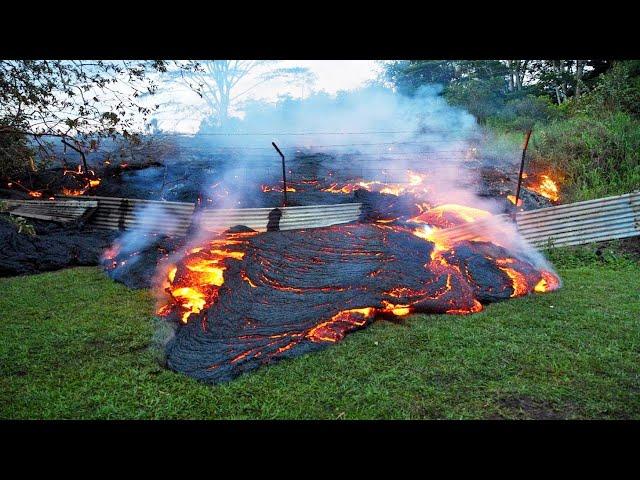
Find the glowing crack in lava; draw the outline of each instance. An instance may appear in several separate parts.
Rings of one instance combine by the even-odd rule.
[[[408,170],[406,183],[387,183],[376,180],[370,181],[362,181],[351,183],[347,183],[341,184],[337,183],[333,183],[328,187],[322,189],[322,191],[339,194],[349,194],[359,189],[368,191],[397,196],[404,194],[423,195],[429,192],[429,188],[424,184],[427,174],[415,172]]]
[[[204,246],[191,248],[179,264],[166,266],[166,278],[163,284],[164,291],[168,294],[170,301],[161,307],[158,312],[162,314],[171,310],[172,306],[180,310],[180,321],[186,324],[192,314],[197,314],[216,300],[218,288],[224,283],[225,259],[232,259],[241,260],[245,253],[237,248],[244,243],[243,238],[253,235],[252,233],[229,234],[227,238],[219,238],[208,240]]]
[[[503,247],[483,240],[449,242],[442,233],[448,227],[477,221],[488,216],[488,212],[473,208],[449,204],[433,208],[402,224],[349,224],[317,229],[260,233],[234,233],[210,239],[189,250],[181,260],[162,269],[163,302],[157,313],[175,322],[178,330],[167,346],[167,363],[170,368],[207,382],[225,381],[264,364],[323,348],[341,339],[349,332],[363,328],[377,317],[401,317],[414,312],[468,314],[482,310],[483,304],[558,288],[561,282],[552,272],[538,268],[524,258],[517,258]]]
[[[280,192],[284,191],[282,186],[278,186],[262,185],[261,188],[262,192]],[[287,185],[286,191],[289,192],[294,192],[298,191],[294,187]]]

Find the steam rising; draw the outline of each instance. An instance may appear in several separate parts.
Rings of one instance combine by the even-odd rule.
[[[112,247],[112,252],[106,252],[104,257],[109,259],[109,255],[117,256],[128,258],[124,263],[116,265],[114,269],[114,275],[121,275],[125,274],[138,263],[141,257],[137,254],[150,246],[157,240],[163,236],[172,236],[179,233],[181,226],[177,218],[161,205],[152,204],[136,208],[134,215],[136,223],[135,227],[124,232],[121,236],[117,238]]]
[[[486,210],[493,213],[501,213],[504,206],[493,200],[479,197],[476,192],[478,166],[493,162],[512,163],[519,157],[514,145],[499,145],[486,141],[486,135],[470,113],[451,106],[440,95],[440,86],[424,86],[412,97],[403,96],[381,87],[370,87],[337,95],[315,94],[305,99],[285,98],[275,104],[255,103],[247,104],[244,119],[234,119],[224,128],[212,128],[204,121],[199,136],[193,139],[194,144],[215,154],[224,153],[227,160],[212,162],[208,173],[196,183],[202,185],[201,198],[210,197],[204,207],[219,208],[237,208],[248,195],[260,198],[259,182],[279,180],[279,158],[269,144],[274,140],[286,154],[290,169],[295,170],[296,158],[304,154],[327,154],[317,173],[325,180],[335,173],[343,179],[390,182],[407,182],[407,170],[425,172],[427,190],[419,201],[427,205],[458,204]],[[470,228],[478,236],[503,246],[540,267],[551,270],[551,265],[518,234],[514,224],[492,216]],[[153,238],[148,232],[163,224],[163,234],[171,235],[178,231],[167,212],[148,207],[136,213],[141,220],[140,227],[124,234],[117,242],[124,251],[133,253],[151,244]],[[212,233],[199,228],[196,214],[191,236],[184,247],[169,258],[169,265],[179,262],[189,248],[212,238]]]
[[[450,203],[471,206],[499,214],[503,208],[502,204],[477,194],[478,167],[484,165],[508,167],[512,170],[519,157],[519,145],[497,141],[484,131],[469,112],[449,105],[441,95],[442,88],[437,85],[422,86],[413,97],[400,95],[386,88],[370,87],[350,92],[341,92],[335,97],[322,93],[303,99],[286,98],[274,104],[254,103],[247,106],[244,119],[236,119],[224,129],[209,129],[204,121],[200,133],[213,134],[209,139],[209,146],[233,149],[241,153],[233,168],[274,164],[274,152],[269,151],[268,142],[273,140],[284,150],[288,158],[295,158],[296,154],[329,153],[328,159],[323,162],[324,172],[330,174],[339,168],[341,174],[364,181],[407,182],[407,170],[426,172],[428,191],[420,200],[432,206]],[[512,223],[494,217],[478,224],[476,234],[500,244],[525,257],[537,265],[549,269],[550,265],[520,236]],[[220,208],[232,208],[239,198],[232,196]],[[234,184],[227,172],[222,183]]]

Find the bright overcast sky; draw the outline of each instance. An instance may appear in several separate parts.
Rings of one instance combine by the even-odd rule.
[[[242,100],[253,99],[259,99],[267,101],[275,101],[279,96],[288,94],[294,97],[308,96],[312,92],[324,91],[333,94],[341,90],[352,90],[361,87],[368,81],[376,78],[380,70],[380,66],[377,61],[363,60],[287,60],[278,62],[271,67],[280,68],[303,67],[308,69],[317,76],[315,83],[311,86],[289,85],[282,81],[275,80],[260,85],[247,94]],[[198,129],[203,115],[197,115],[165,111],[157,115],[161,128],[188,133],[195,133]],[[200,101],[196,95],[186,90],[181,92],[174,92],[173,99],[187,105],[192,105]],[[244,84],[251,85],[253,78],[265,70],[256,70],[249,78],[245,79],[238,84],[238,88],[241,92]],[[235,111],[232,106],[231,115],[237,115],[242,113]]]
[[[376,61],[360,60],[354,60],[350,61],[344,60],[290,60],[279,62],[279,66],[284,68],[295,67],[302,67],[307,68],[312,72],[317,75],[317,79],[314,90],[317,91],[324,91],[333,94],[341,90],[350,90],[355,89],[361,86],[367,81],[375,78],[379,70],[379,66]],[[268,84],[263,92],[265,97],[275,96],[284,92],[276,87]],[[288,91],[293,96],[300,96],[300,92]]]

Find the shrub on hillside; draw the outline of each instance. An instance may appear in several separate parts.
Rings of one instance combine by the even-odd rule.
[[[563,172],[566,184],[570,187],[567,198],[577,200],[626,193],[640,188],[640,121],[634,118],[628,113],[620,111],[598,117],[582,115],[567,119],[555,121],[536,130],[531,150],[532,160],[534,164]]]

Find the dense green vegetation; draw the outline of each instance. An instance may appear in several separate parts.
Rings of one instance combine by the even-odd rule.
[[[133,291],[108,279],[96,268],[78,268],[26,277],[0,279],[0,337],[0,418],[420,418],[640,418],[639,376],[640,308],[638,264],[612,249],[574,249],[554,252],[565,287],[556,293],[528,297],[488,306],[483,312],[469,316],[415,315],[398,324],[380,321],[324,351],[269,366],[220,386],[205,385],[160,367],[154,344],[153,299],[147,291]]]
[[[576,60],[554,61],[412,61],[391,63],[386,72],[386,78],[402,92],[411,95],[428,82],[444,84],[443,95],[450,103],[466,108],[495,135],[512,140],[523,136],[514,134],[532,128],[534,133],[530,147],[531,168],[544,171],[563,178],[563,201],[580,200],[630,192],[640,187],[640,61],[584,61]]]

